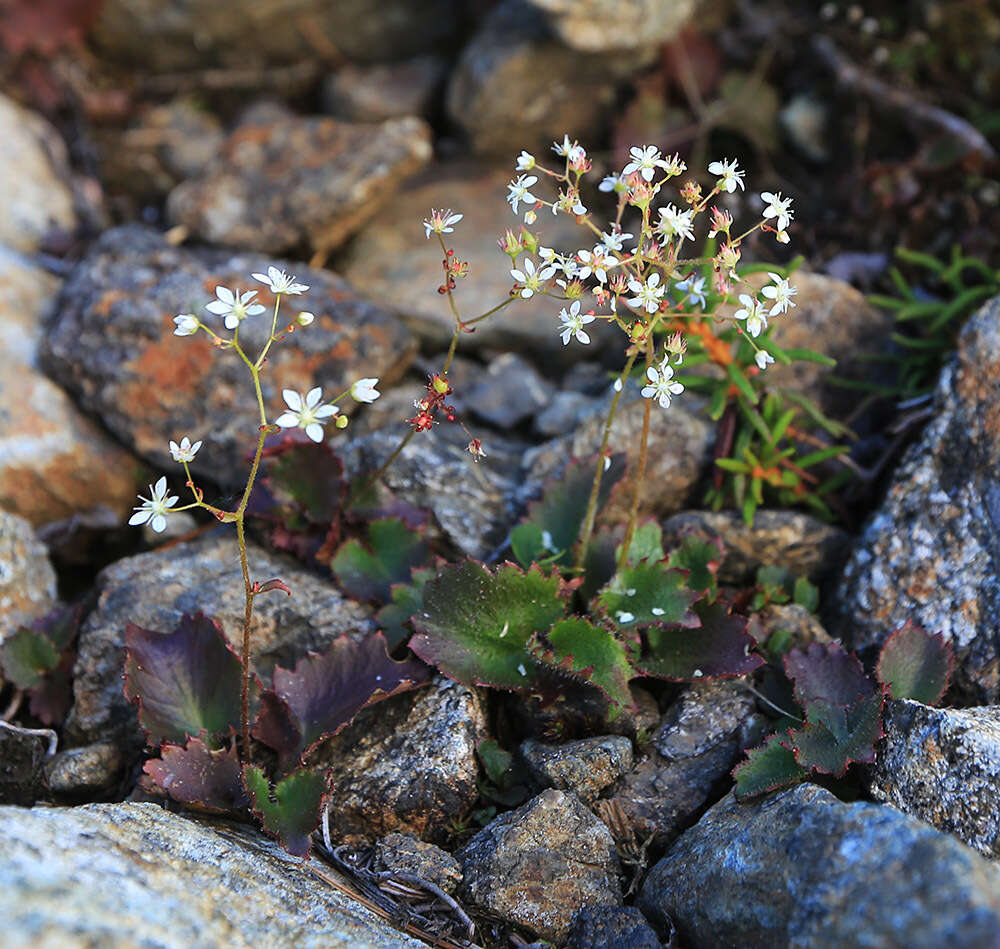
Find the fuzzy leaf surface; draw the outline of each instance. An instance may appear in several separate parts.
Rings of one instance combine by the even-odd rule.
[[[129,700],[138,703],[140,723],[154,746],[165,740],[184,745],[189,737],[209,736],[239,727],[241,687],[241,664],[216,622],[201,613],[184,615],[176,628],[170,633],[151,631],[129,623],[126,629],[125,693]]]
[[[331,566],[342,588],[351,596],[364,601],[374,600],[384,603],[390,602],[392,584],[409,582],[412,568],[425,564],[429,555],[429,548],[418,531],[412,530],[399,518],[385,518],[368,524],[366,544],[354,538],[342,544],[331,562]]]
[[[234,746],[214,751],[197,738],[191,738],[184,747],[167,743],[161,749],[161,758],[147,761],[143,769],[172,799],[186,806],[211,813],[233,813],[247,808],[248,800],[241,778],[241,766]]]
[[[627,566],[618,571],[598,598],[598,609],[621,629],[633,630],[641,626],[666,624],[694,627],[699,626],[699,618],[690,608],[699,596],[686,587],[686,573],[668,567],[665,561],[653,562],[644,561],[632,566]]]
[[[738,799],[743,800],[800,782],[808,776],[808,770],[796,761],[794,752],[783,743],[785,739],[777,734],[771,734],[763,744],[748,751],[746,759],[735,767],[732,773],[735,780],[734,796]]]
[[[547,632],[563,614],[565,606],[561,594],[561,580],[557,573],[546,576],[537,567],[524,572],[512,564],[505,564],[493,572],[477,562],[468,560],[460,565],[446,567],[425,586],[422,610],[411,618],[417,632],[410,642],[410,648],[423,660],[459,682],[517,690],[532,686],[534,662],[527,646],[533,634]]]
[[[895,699],[912,699],[927,705],[936,705],[947,691],[954,660],[951,644],[940,634],[930,635],[920,627],[908,622],[893,632],[881,650],[876,671],[879,681],[888,687],[889,694]]]
[[[304,768],[289,775],[272,787],[263,770],[256,766],[247,765],[243,771],[243,781],[250,799],[251,808],[262,824],[266,832],[275,837],[288,852],[301,857],[307,857],[311,848],[310,836],[319,826],[326,785],[325,775]]]
[[[668,562],[669,566],[688,571],[687,585],[690,589],[713,598],[717,592],[716,575],[724,560],[724,546],[720,538],[705,539],[695,534],[688,534],[682,540],[680,546],[671,553]]]
[[[871,695],[875,690],[875,684],[866,674],[859,660],[852,654],[848,654],[839,643],[822,644],[812,641],[805,650],[793,649],[784,655],[785,674],[793,681],[796,700],[803,709],[815,701],[821,700],[832,705],[847,707],[853,704],[861,697]]]
[[[793,749],[796,761],[805,768],[841,777],[852,762],[873,762],[875,758],[875,742],[883,736],[881,714],[883,699],[881,692],[874,692],[857,700],[846,708],[820,699],[810,702],[806,710],[806,724],[800,728],[789,731],[787,740]]]

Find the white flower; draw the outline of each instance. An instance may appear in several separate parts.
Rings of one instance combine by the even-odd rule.
[[[662,159],[660,150],[653,145],[642,147],[630,147],[630,153],[632,160],[623,168],[622,175],[627,176],[638,171],[647,182],[651,181],[654,175],[656,167],[666,168],[666,163]]]
[[[598,186],[598,190],[605,192],[609,192],[622,193],[627,189],[627,185],[619,175],[615,174],[611,174],[603,178]]]
[[[673,370],[670,366],[661,364],[659,368],[649,367],[646,372],[647,379],[649,384],[641,390],[641,395],[646,398],[656,399],[662,408],[668,408],[671,402],[671,396],[682,394],[684,387],[681,383],[672,381]]]
[[[226,328],[231,330],[236,329],[244,318],[256,315],[265,311],[265,307],[257,303],[251,303],[257,292],[252,290],[242,293],[238,290],[234,291],[220,285],[216,290],[217,299],[206,305],[206,310],[216,315],[223,316]]]
[[[458,223],[463,219],[464,215],[460,213],[454,213],[449,209],[436,210],[432,209],[429,218],[423,221],[426,237],[430,239],[431,233],[452,233],[454,229],[453,225]]]
[[[568,135],[564,135],[563,143],[554,142],[552,148],[557,155],[567,157],[571,164],[576,164],[586,158],[586,150],[576,142],[570,142]]]
[[[683,239],[694,240],[693,223],[694,209],[680,210],[671,203],[667,207],[659,209],[660,220],[657,229],[666,237],[678,236]]]
[[[593,273],[597,280],[603,285],[607,280],[607,268],[615,266],[619,263],[618,259],[607,254],[603,245],[596,245],[592,253],[584,249],[578,251],[577,256],[581,264],[577,274],[581,280],[585,279]]]
[[[731,161],[727,160],[712,162],[708,167],[709,173],[719,176],[718,186],[723,190],[730,193],[734,192],[738,186],[741,190],[745,188],[743,180],[746,172],[738,169],[738,164],[736,160]]]
[[[380,380],[376,377],[367,377],[356,381],[351,387],[351,395],[356,401],[366,403],[372,403],[380,397],[380,393],[375,388]]]
[[[535,165],[536,161],[533,155],[524,150],[522,150],[516,161],[516,170],[525,171],[532,169]]]
[[[602,232],[602,246],[609,252],[619,252],[622,250],[624,241],[633,237],[633,233],[624,233],[617,231],[612,231],[610,234]]]
[[[776,228],[779,233],[785,231],[794,215],[791,209],[792,197],[782,198],[780,191],[776,194],[768,192],[763,192],[760,198],[767,204],[763,213],[764,219],[776,218]]]
[[[660,275],[658,271],[650,275],[644,284],[634,279],[630,280],[628,285],[630,290],[637,295],[627,301],[630,306],[641,306],[650,314],[657,313],[660,303],[666,292],[666,287],[660,285]]]
[[[759,336],[763,330],[767,328],[767,317],[763,311],[763,307],[758,299],[747,294],[740,294],[739,302],[744,305],[734,313],[734,318],[745,321],[746,330],[750,336],[755,338]]]
[[[320,387],[314,387],[304,397],[294,390],[284,389],[282,395],[289,410],[278,417],[275,422],[280,428],[302,428],[311,440],[318,443],[323,441],[323,425],[326,419],[338,413],[338,408],[329,404],[321,404],[322,392]]]
[[[537,198],[531,194],[529,190],[538,180],[537,176],[532,175],[528,176],[521,175],[509,183],[507,200],[511,206],[513,213],[518,214],[519,201],[528,204],[536,204]]]
[[[174,461],[180,463],[192,461],[202,445],[202,441],[199,440],[192,445],[188,436],[184,436],[179,445],[175,442],[171,440],[169,443],[169,450]]]
[[[564,308],[560,311],[559,318],[562,324],[561,337],[564,345],[568,345],[570,339],[574,337],[583,344],[590,344],[590,336],[582,327],[594,321],[595,317],[588,314],[580,315],[581,303],[577,299],[570,305],[569,312]]]
[[[268,286],[275,295],[284,294],[295,295],[304,293],[310,289],[307,285],[296,283],[294,275],[289,275],[273,266],[269,266],[266,275],[259,273],[253,273],[251,277]]]
[[[313,313],[308,311],[302,311],[296,316],[296,321],[300,326],[305,327],[314,322],[315,317]]]
[[[675,289],[684,293],[692,305],[699,305],[703,310],[706,304],[705,291],[705,278],[701,277],[696,277],[692,275],[682,280],[675,283]]]
[[[790,238],[786,230],[781,230],[776,233],[776,240],[780,243],[786,244],[790,242]]]
[[[522,269],[515,268],[510,271],[511,276],[521,285],[520,296],[526,299],[532,296],[541,289],[542,282],[549,279],[555,274],[556,270],[555,266],[547,265],[537,272],[533,261],[526,257]]]
[[[764,350],[760,349],[755,353],[755,361],[760,371],[766,371],[767,366],[774,363],[774,359],[772,355]]]
[[[199,321],[193,314],[183,314],[175,317],[174,321],[176,325],[174,335],[181,336],[188,336],[196,333],[200,325]]]
[[[167,482],[165,476],[161,476],[155,486],[150,485],[150,498],[139,497],[143,504],[134,508],[134,512],[127,523],[131,526],[135,526],[149,523],[154,532],[160,533],[166,528],[166,516],[178,500],[177,496],[167,496]]]
[[[773,316],[785,312],[791,307],[797,306],[791,299],[797,292],[797,288],[789,284],[788,280],[784,279],[778,274],[770,272],[769,275],[774,283],[766,286],[761,291],[764,296],[773,301],[768,315]]]

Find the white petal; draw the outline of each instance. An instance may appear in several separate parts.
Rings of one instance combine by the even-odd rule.
[[[305,434],[314,442],[319,443],[323,441],[323,434],[324,434],[322,425],[314,422],[305,427]]]
[[[165,476],[161,476],[156,483],[153,490],[156,497],[161,497],[166,494],[167,486],[167,481]]]
[[[322,391],[321,387],[314,387],[306,394],[305,403],[308,408],[314,408],[319,402],[322,396]]]
[[[576,332],[576,336],[577,340],[583,344],[590,344],[590,339],[589,334],[581,329]]]
[[[338,414],[338,409],[332,405],[326,404],[317,408],[314,414],[317,419],[326,418]]]
[[[214,300],[205,306],[206,310],[216,315],[223,315],[230,312],[232,306],[219,300]]]
[[[297,427],[298,423],[298,416],[290,412],[285,412],[276,419],[275,420],[275,424],[283,428],[290,428]]]
[[[156,514],[151,519],[149,523],[153,531],[157,533],[162,533],[166,526],[166,519],[164,515],[160,514]]]
[[[231,304],[235,302],[235,297],[233,293],[229,288],[222,286],[218,286],[216,289],[216,294],[219,300]]]
[[[141,510],[137,510],[130,518],[128,522],[129,526],[135,526],[145,524],[153,514],[149,509],[143,509]]]
[[[288,407],[294,411],[301,411],[303,405],[301,396],[297,391],[289,389],[283,389],[282,395]]]

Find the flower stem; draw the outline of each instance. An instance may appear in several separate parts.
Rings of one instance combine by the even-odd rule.
[[[618,566],[619,570],[627,563],[629,550],[635,530],[641,493],[643,488],[647,464],[649,436],[653,399],[645,399],[639,458],[635,477],[632,500],[627,527],[622,546],[622,552]],[[647,369],[651,366],[653,354],[651,334],[647,339],[645,359]]]

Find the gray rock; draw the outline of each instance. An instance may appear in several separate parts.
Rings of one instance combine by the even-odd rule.
[[[33,261],[29,256],[0,243],[0,344],[5,356],[5,365],[16,363],[31,367],[37,366],[39,345],[44,334],[43,319],[62,282]]]
[[[618,0],[613,6],[598,0],[529,0],[532,4],[545,12],[561,41],[571,48],[587,53],[618,51],[642,49],[670,42],[686,25],[697,5],[696,0]]]
[[[233,530],[226,525],[197,540],[127,558],[105,568],[97,578],[98,603],[82,624],[74,673],[74,703],[66,725],[77,744],[108,740],[133,751],[144,745],[134,707],[127,702],[122,689],[125,626],[129,621],[148,629],[171,632],[183,614],[201,611],[217,620],[232,643],[240,644],[244,610],[244,593],[237,543]],[[257,598],[251,630],[252,658],[257,673],[267,678],[276,664],[289,669],[309,651],[321,651],[340,635],[366,636],[375,630],[369,609],[344,597],[333,584],[308,573],[295,563],[248,542],[248,565],[253,579],[282,578],[292,590],[292,596],[276,593]]]
[[[521,752],[534,778],[541,786],[573,791],[585,804],[593,801],[602,791],[629,771],[633,762],[632,743],[628,738],[620,736],[599,736],[561,744],[546,744],[530,739],[522,743]]]
[[[518,355],[511,353],[505,353],[492,361],[477,383],[465,394],[464,403],[474,414],[484,421],[500,429],[510,429],[535,416],[552,398],[554,387],[540,375],[534,367]]]
[[[957,709],[932,708],[913,701],[888,701],[884,714],[885,737],[871,772],[869,786],[874,797],[956,836],[988,857],[1000,857],[1000,706]]]
[[[428,689],[390,699],[358,717],[355,723],[315,753],[316,763],[331,770],[330,820],[337,839],[355,843],[399,832],[438,842],[448,837],[450,822],[464,815],[477,799],[478,766],[474,747],[487,735],[484,703],[478,692],[439,677]]]
[[[448,65],[442,58],[435,56],[421,56],[404,62],[366,66],[346,64],[328,77],[323,84],[322,97],[326,111],[339,118],[355,122],[374,122],[406,116],[430,117],[440,88],[447,74]]]
[[[58,752],[45,766],[45,777],[49,790],[56,794],[71,798],[84,797],[110,788],[122,777],[125,765],[124,756],[119,748],[109,743],[97,743]]]
[[[605,906],[587,906],[576,912],[565,949],[662,949],[662,945],[657,935],[638,909],[631,907],[609,905]]]
[[[783,646],[782,650],[789,648],[806,649],[810,643],[830,644],[833,639],[819,620],[803,606],[795,603],[779,604],[769,604],[757,614],[757,620],[760,624],[760,636],[756,630],[751,630],[754,636],[771,647],[770,638],[777,633]]]
[[[209,243],[223,244],[266,253],[283,253],[305,245],[324,255],[341,244],[386,202],[404,179],[424,166],[432,155],[429,126],[416,117],[392,119],[377,125],[345,123],[332,118],[282,115],[246,119],[226,139],[217,158],[197,175],[174,188],[167,201],[169,219]]]
[[[956,358],[944,369],[936,391],[935,415],[918,443],[912,446],[897,469],[884,502],[863,528],[836,594],[837,618],[831,629],[856,649],[876,650],[895,628],[910,619],[932,633],[941,632],[956,650],[955,692],[975,705],[1000,703],[1000,478],[1000,301],[999,297],[986,304],[967,324],[961,333]]]
[[[594,410],[597,400],[580,392],[572,391],[561,391],[554,394],[548,405],[536,415],[534,424],[535,432],[549,438],[568,434],[573,431],[580,420]]]
[[[48,755],[50,742],[48,736],[33,733],[8,726],[6,722],[0,722],[0,804],[31,805],[44,794],[44,779],[43,766]]]
[[[30,524],[22,517],[0,510],[0,641],[23,623],[27,623],[49,611],[56,603],[56,576],[45,547],[36,536]]]
[[[719,782],[727,776],[745,749],[755,744],[763,734],[766,721],[757,713],[754,698],[738,682],[719,680],[691,687],[668,709],[645,757],[613,788],[610,795],[595,804],[595,812],[614,830],[620,846],[627,847],[650,840],[653,846],[660,847],[673,838],[710,800]]]
[[[315,313],[316,322],[272,347],[261,379],[266,404],[275,416],[283,409],[279,393],[284,387],[302,391],[321,385],[330,395],[342,391],[359,377],[378,376],[387,384],[402,374],[412,357],[416,341],[392,315],[357,296],[337,275],[253,255],[236,255],[226,251],[172,247],[155,231],[130,225],[105,232],[74,271],[65,286],[46,340],[45,366],[87,411],[97,415],[112,433],[153,464],[176,472],[167,443],[183,434],[205,443],[191,467],[195,475],[232,487],[242,486],[260,422],[249,373],[234,353],[217,351],[205,333],[183,339],[173,335],[176,314],[195,311],[217,330],[222,321],[203,311],[217,285],[257,289],[260,303],[273,307],[274,299],[269,290],[249,277],[276,263],[311,287],[308,293],[285,300],[279,315],[282,325],[303,310]],[[263,314],[244,320],[239,341],[256,354],[267,339],[271,321]]]
[[[404,834],[392,833],[380,839],[375,845],[375,865],[381,871],[414,875],[435,885],[449,894],[454,894],[462,880],[461,866],[451,854],[434,845]]]
[[[0,860],[0,912],[4,920],[4,940],[8,946],[58,946],[65,949],[152,947],[183,949],[198,946],[264,946],[287,949],[419,949],[423,944],[402,934],[339,889],[325,883],[262,834],[227,824],[212,825],[187,819],[152,804],[94,804],[73,808],[0,808],[0,834],[5,842]],[[339,880],[336,870],[324,866],[323,873]]]
[[[868,803],[843,803],[819,786],[808,784],[742,804],[729,795],[705,814],[650,872],[641,890],[638,907],[655,923],[667,916],[675,922],[685,947],[707,947],[839,947],[905,946],[909,949],[937,949],[942,946],[995,947],[1000,945],[1000,876],[994,866],[963,844],[892,808]]]
[[[475,905],[513,924],[527,927],[542,938],[559,941],[567,935],[574,913],[583,906],[598,904],[621,905],[618,858],[610,831],[571,793],[549,789],[516,810],[500,816],[472,838],[458,855],[463,864],[464,879],[462,893]]]
[[[784,567],[795,575],[820,580],[838,571],[848,556],[850,537],[843,529],[830,525],[802,512],[761,509],[756,512],[753,526],[749,528],[738,511],[683,511],[664,521],[664,545],[667,550],[679,545],[686,533],[694,533],[707,538],[720,537],[724,543],[725,559],[718,573],[720,581],[727,583],[742,583],[753,580],[758,568],[765,565]]]

